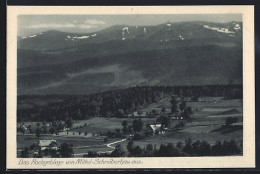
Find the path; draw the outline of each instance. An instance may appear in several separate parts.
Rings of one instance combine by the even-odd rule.
[[[112,145],[117,143],[122,142],[128,139],[126,139],[125,137],[125,139],[121,139],[121,140],[110,143],[106,145],[109,149],[110,148],[114,149],[116,148],[110,145]]]
[[[100,145],[86,146],[80,146],[76,148],[92,147],[96,147],[105,145],[107,147],[113,149],[110,151],[99,151],[96,153],[100,153],[98,154],[103,153],[112,153],[112,151],[116,148],[111,145],[113,145],[127,140],[127,138],[123,139],[107,144]],[[77,153],[79,154],[74,154],[74,156],[79,156],[87,154],[88,153]]]

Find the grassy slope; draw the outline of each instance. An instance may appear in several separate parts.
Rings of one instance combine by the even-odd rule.
[[[52,65],[45,65],[27,68],[18,69],[18,94],[38,94],[51,93],[84,94],[99,90],[104,90],[123,87],[128,87],[134,85],[159,85],[194,85],[217,84],[221,83],[225,84],[229,83],[231,79],[236,83],[241,83],[242,71],[241,51],[240,47],[222,47],[211,45],[201,45],[197,46],[192,46],[174,47],[170,49],[143,51],[133,53],[117,54],[109,56],[101,56],[89,59],[82,59],[74,62]],[[110,71],[103,71],[101,76],[98,70],[110,66],[119,66],[120,70]],[[83,72],[87,72],[92,69],[96,69],[96,73],[79,73]],[[71,77],[70,74],[80,74],[76,77]],[[33,88],[26,88],[31,85]],[[108,78],[104,79],[103,76]],[[90,79],[96,79],[94,81]],[[90,81],[92,83],[86,83]]]

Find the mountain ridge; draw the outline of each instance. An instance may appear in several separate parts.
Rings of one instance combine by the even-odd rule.
[[[111,28],[118,27],[126,27],[124,26],[132,27],[136,27],[136,25],[125,25],[121,24],[122,25],[113,25],[103,29],[93,32],[69,32],[63,31],[56,29],[52,29],[40,32],[39,32],[32,34],[33,35],[41,33],[50,32],[64,33],[71,34],[89,34],[102,31],[105,30],[107,30]],[[161,24],[155,25],[153,26],[157,26],[166,24],[171,23],[169,24],[174,24],[191,23],[196,23],[219,24],[221,25],[222,24],[224,25],[234,23],[242,24],[242,22],[237,21],[233,21],[222,23],[213,22],[201,21],[188,21],[183,22],[166,22]],[[139,27],[147,27],[152,26],[154,25],[137,25]],[[19,36],[18,34],[18,37],[27,37],[31,35],[24,36]]]
[[[197,22],[183,22],[181,23],[166,23],[154,26],[141,27],[121,25],[88,34],[77,33],[77,34],[69,34],[65,32],[50,31],[48,35],[41,33],[18,41],[18,94],[63,94],[61,93],[73,94],[77,93],[84,94],[92,93],[98,90],[121,88],[137,85],[196,85],[227,84],[231,81],[238,84],[242,84],[242,23],[236,22],[223,23]]]

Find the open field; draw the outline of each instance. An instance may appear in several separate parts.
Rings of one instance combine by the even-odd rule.
[[[132,125],[132,122],[137,118],[130,117],[132,118],[112,118],[108,119],[100,117],[96,117],[85,121],[79,121],[75,123],[74,124],[73,128],[71,131],[76,133],[80,131],[84,133],[84,132],[93,133],[105,133],[108,131],[113,131],[116,129],[122,129],[122,123],[124,120],[128,122],[128,125]],[[142,118],[143,123],[144,127],[143,125],[144,129],[146,124],[151,124],[157,119],[155,118]],[[83,127],[86,122],[88,125],[89,123],[94,125]],[[82,127],[80,127],[81,125]]]
[[[185,139],[186,140],[190,138],[193,142],[198,140],[202,141],[206,141],[213,145],[214,145],[216,141],[229,141],[232,139],[240,143],[243,139],[243,130],[241,129],[235,130],[228,133],[217,132],[213,131],[220,129],[222,125],[224,125],[225,121],[227,117],[238,117],[240,122],[244,121],[243,120],[242,100],[219,100],[218,101],[198,102],[187,102],[187,105],[192,107],[196,109],[203,108],[202,110],[196,111],[192,117],[194,119],[190,122],[182,121],[185,122],[185,126],[182,130],[169,132],[163,135],[155,135],[151,137],[146,138],[142,140],[135,141],[134,145],[138,145],[142,148],[148,144],[152,144],[159,148],[161,144],[173,143],[175,146],[179,142],[185,143]],[[236,114],[224,114],[226,115],[219,114],[227,111],[231,110],[235,109],[240,113]],[[172,121],[170,128],[172,128],[181,121]],[[125,142],[121,143],[122,147],[126,150],[127,142],[126,140]],[[156,107],[156,105],[153,106]]]
[[[142,140],[135,141],[135,145],[140,145],[140,147],[144,147],[148,144],[156,144],[157,148],[162,144],[172,143],[176,145],[178,142],[182,142],[184,144],[186,140],[190,138],[193,141],[197,141],[197,140],[209,142],[212,146],[217,141],[228,141],[233,139],[239,142],[243,140],[243,130],[241,129],[235,130],[228,133],[214,132],[219,129],[223,126],[227,117],[238,117],[240,122],[244,121],[243,120],[242,100],[218,100],[217,102],[213,101],[205,102],[188,102],[187,105],[196,108],[203,108],[202,110],[195,112],[192,117],[193,121],[189,122],[183,121],[185,122],[185,126],[182,130],[178,131],[169,132],[163,135],[155,135],[151,137],[146,138]],[[235,114],[229,114],[223,115],[219,114],[233,109],[237,109],[236,110],[241,113]],[[170,127],[173,128],[179,121],[173,121]],[[123,142],[122,145],[126,150],[127,142]]]
[[[86,146],[99,145],[103,144],[103,141],[99,140],[96,140],[92,138],[81,138],[77,137],[73,138],[74,137],[59,136],[55,136],[49,135],[51,136],[41,136],[39,139],[55,139],[59,145],[60,144],[64,143],[73,144],[75,148],[76,147],[81,146]],[[28,147],[33,144],[33,143],[38,141],[38,139],[35,135],[19,135],[17,136],[18,148],[22,148],[26,146],[28,146]]]
[[[242,131],[238,131],[227,134],[213,133],[200,133],[202,132],[194,133],[189,132],[195,130],[190,130],[188,129],[187,131],[173,132],[163,135],[155,135],[151,137],[142,140],[134,141],[134,145],[138,145],[142,148],[148,145],[149,144],[156,145],[157,148],[159,148],[161,144],[165,144],[172,143],[175,145],[179,142],[185,143],[185,140],[189,139],[189,138],[194,142],[198,140],[203,141],[207,141],[209,144],[214,145],[216,141],[220,140],[221,141],[228,141],[232,139],[235,139],[239,144],[242,139]],[[127,145],[128,141],[121,143],[122,147],[126,150],[127,150]]]

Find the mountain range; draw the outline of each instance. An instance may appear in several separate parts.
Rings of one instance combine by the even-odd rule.
[[[166,23],[154,26],[136,26],[118,25],[107,28],[103,30],[91,33],[70,33],[53,30],[22,37],[18,35],[17,66],[18,95],[43,94],[87,94],[111,89],[124,88],[139,85],[200,85],[227,84],[231,83],[242,84],[242,22],[216,23],[196,21],[193,22]]]

